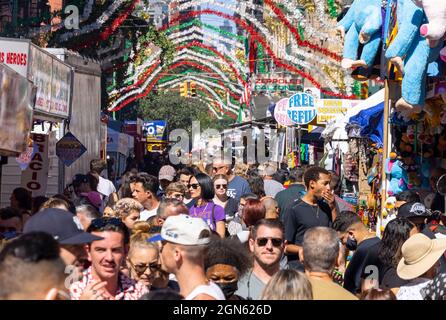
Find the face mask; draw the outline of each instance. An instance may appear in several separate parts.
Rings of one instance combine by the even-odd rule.
[[[357,240],[355,239],[353,239],[349,237],[348,238],[346,242],[346,248],[351,251],[355,251],[357,248]]]
[[[219,286],[226,298],[227,299],[228,299],[234,295],[235,291],[237,291],[238,287],[238,282],[236,281],[229,283],[215,283]]]

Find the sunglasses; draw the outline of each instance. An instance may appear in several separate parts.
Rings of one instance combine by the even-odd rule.
[[[198,189],[200,186],[198,183],[196,184],[188,184],[188,189],[193,188],[194,189]]]
[[[142,264],[134,265],[129,259],[129,262],[132,268],[134,269],[138,276],[144,274],[148,267],[151,271],[151,272],[155,272],[161,269],[161,265],[157,262],[153,262],[149,264]]]
[[[227,184],[216,184],[215,187],[217,189],[222,189],[220,188],[224,189],[227,189]]]
[[[283,239],[279,238],[257,238],[257,240],[256,241],[258,246],[262,247],[266,246],[269,240],[271,240],[273,246],[276,247],[280,247],[283,243]]]
[[[217,171],[225,167],[226,166],[223,166],[219,167],[213,167],[213,169],[212,167],[213,171]]]

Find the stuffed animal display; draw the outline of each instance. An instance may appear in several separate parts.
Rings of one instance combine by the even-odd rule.
[[[435,48],[446,34],[446,1],[442,0],[413,0],[416,5],[423,9],[428,19],[428,23],[421,25],[420,30],[422,36],[426,38],[431,48]]]
[[[406,190],[407,190],[407,185],[409,181],[406,169],[404,168],[404,164],[398,159],[396,153],[392,152],[389,159],[386,160],[385,166],[385,170],[388,181],[389,179],[388,192],[389,196],[394,196]]]
[[[428,65],[433,62],[439,57],[441,46],[439,43],[435,48],[430,48],[429,45],[420,33],[420,28],[427,20],[423,10],[419,7],[411,0],[398,0],[397,5],[398,27],[398,33],[386,52],[386,58],[391,60],[403,75],[402,88],[402,97],[397,101],[396,106],[397,110],[401,113],[404,118],[409,119],[415,113],[419,113],[424,107],[426,95],[426,81]]]
[[[346,69],[359,66],[368,67],[372,66],[379,48],[381,40],[382,15],[381,10],[382,0],[355,0],[342,20],[338,22],[337,29],[345,36],[343,58],[341,65]],[[358,61],[358,52],[360,43],[364,45],[361,56]]]

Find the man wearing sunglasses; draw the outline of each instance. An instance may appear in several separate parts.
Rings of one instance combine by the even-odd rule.
[[[228,180],[227,193],[228,197],[233,198],[240,202],[240,197],[244,194],[252,192],[247,181],[243,178],[239,176],[234,175],[231,164],[222,160],[215,160],[213,163],[213,175],[221,174],[226,175]]]
[[[129,278],[119,271],[126,256],[129,239],[129,232],[127,228],[119,218],[102,218],[93,220],[87,230],[93,235],[103,239],[97,240],[86,246],[87,248],[88,258],[91,263],[91,267],[84,271],[82,280],[72,284],[70,288],[70,293],[73,300],[137,300],[147,291],[147,287]]]
[[[282,222],[277,219],[262,219],[251,229],[249,241],[249,248],[254,256],[254,262],[252,270],[245,276],[239,280],[238,287],[236,294],[246,299],[259,300],[264,288],[268,282],[280,269],[280,261],[283,254],[285,245],[284,240],[284,227]]]

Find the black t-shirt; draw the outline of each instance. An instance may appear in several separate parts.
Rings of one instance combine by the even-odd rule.
[[[285,239],[291,244],[302,246],[303,238],[306,231],[311,228],[320,226],[331,227],[332,222],[331,211],[327,203],[323,201],[319,201],[317,206],[312,206],[299,198],[295,203],[286,210],[283,216],[283,219],[285,227]],[[287,260],[297,260],[297,256],[289,255]]]
[[[369,239],[363,240],[358,246],[345,272],[344,279],[344,288],[354,294],[359,293],[361,289],[361,277],[363,273],[365,266],[366,258],[370,248],[381,241],[378,237],[374,237]]]
[[[305,187],[301,184],[292,184],[286,189],[281,191],[276,194],[275,199],[277,202],[280,209],[279,213],[283,217],[284,213],[289,206],[293,204],[294,201],[301,198],[305,191]]]
[[[225,215],[232,216],[233,216],[238,212],[239,202],[234,198],[229,198],[224,208],[225,210]]]
[[[361,278],[366,279],[371,276],[376,276],[375,272],[377,272],[378,279],[380,287],[385,289],[396,288],[406,285],[409,281],[401,279],[397,274],[396,269],[392,266],[383,263],[379,257],[379,253],[382,245],[380,241],[369,247],[367,255],[365,259],[363,270]]]

